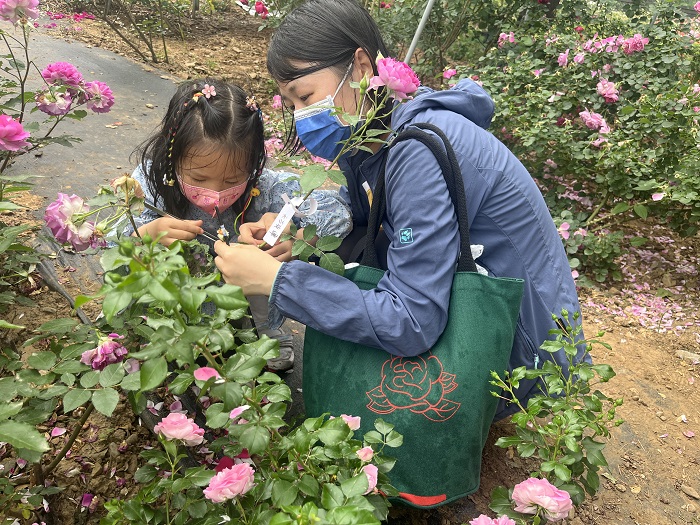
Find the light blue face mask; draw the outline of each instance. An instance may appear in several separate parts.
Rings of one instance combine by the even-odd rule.
[[[335,106],[334,99],[344,84],[353,66],[354,60],[349,66],[344,76],[333,95],[329,95],[325,98],[306,107],[294,111],[294,117],[297,135],[308,151],[317,156],[332,161],[340,154],[343,142],[350,138],[352,131],[352,127],[341,122],[338,116],[333,114]]]

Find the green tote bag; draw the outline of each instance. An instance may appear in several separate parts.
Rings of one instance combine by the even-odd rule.
[[[397,460],[388,477],[400,493],[400,500],[411,506],[427,508],[442,505],[475,492],[479,485],[482,453],[497,404],[489,383],[491,371],[501,372],[507,369],[523,291],[523,280],[491,277],[478,274],[471,254],[465,194],[459,166],[448,140],[440,130],[429,124],[417,124],[401,132],[391,144],[410,139],[418,140],[429,147],[439,162],[457,212],[461,242],[460,258],[452,285],[448,321],[443,333],[430,350],[416,357],[398,357],[379,349],[338,339],[306,327],[303,360],[303,395],[307,417],[315,417],[324,414],[361,416],[360,436],[372,429],[377,417],[389,422],[404,436],[403,445],[391,451]],[[385,212],[383,167],[375,189],[362,265],[346,271],[345,276],[363,289],[374,289],[385,272],[378,267],[374,241]],[[425,132],[426,127],[436,135]]]

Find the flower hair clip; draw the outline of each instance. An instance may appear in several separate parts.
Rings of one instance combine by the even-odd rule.
[[[255,96],[248,96],[246,99],[246,106],[251,112],[255,112],[260,111],[260,109],[257,103]]]
[[[196,102],[202,97],[204,97],[207,99],[216,96],[215,86],[207,84],[205,84],[202,89],[202,90],[194,93],[192,100]]]

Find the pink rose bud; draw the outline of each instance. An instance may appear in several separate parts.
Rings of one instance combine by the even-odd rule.
[[[354,431],[359,429],[361,425],[361,417],[357,416],[358,417],[342,414],[341,417],[346,423],[350,428],[350,429]]]
[[[224,469],[214,475],[209,484],[203,491],[205,497],[215,503],[220,503],[229,500],[246,493],[254,487],[254,469],[247,463],[240,463]]]
[[[377,465],[369,464],[362,467],[362,471],[364,472],[367,477],[368,481],[368,490],[363,494],[368,494],[375,490],[377,483],[378,469]]]
[[[386,58],[381,56],[377,61],[377,67],[378,75],[371,78],[370,81],[369,89],[375,89],[382,86],[386,86],[393,94],[392,96],[397,100],[407,100],[420,86],[420,82],[414,71],[407,64],[388,57]]]
[[[364,462],[369,462],[373,458],[374,452],[371,446],[365,446],[357,451],[356,453],[360,460]]]
[[[169,440],[181,440],[185,445],[192,446],[198,445],[203,442],[204,430],[199,427],[192,419],[187,418],[184,414],[178,413],[170,413],[167,417],[163,418],[154,428],[154,432],[161,435]]]

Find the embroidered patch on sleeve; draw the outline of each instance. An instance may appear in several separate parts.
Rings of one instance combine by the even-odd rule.
[[[413,242],[412,228],[405,228],[399,230],[399,239],[401,244],[409,244]]]

